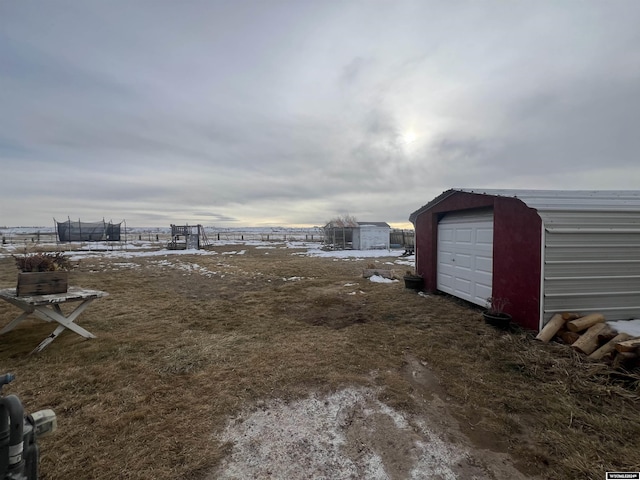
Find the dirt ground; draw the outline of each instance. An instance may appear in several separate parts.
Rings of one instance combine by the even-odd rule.
[[[70,283],[109,292],[109,296],[93,303],[77,322],[98,336],[90,341],[66,332],[38,355],[27,355],[54,327],[35,319],[0,337],[0,366],[18,377],[3,393],[17,393],[30,411],[52,407],[59,417],[59,431],[41,442],[41,478],[146,479],[344,478],[419,479],[603,478],[605,471],[640,471],[637,433],[640,429],[638,372],[618,372],[604,364],[587,361],[562,345],[536,343],[530,333],[517,330],[503,333],[484,324],[478,309],[443,296],[420,295],[398,283],[375,283],[361,276],[364,268],[395,269],[400,277],[408,268],[394,256],[378,258],[316,258],[281,243],[268,245],[218,245],[205,255],[111,254],[77,257]],[[13,286],[16,276],[11,257],[0,258],[0,285]],[[20,312],[5,303],[0,306],[0,325],[5,325]]]
[[[518,479],[533,478],[516,469],[514,460],[499,444],[475,435],[476,443],[465,432],[471,426],[460,424],[447,410],[447,397],[436,378],[423,363],[409,356],[403,374],[414,388],[415,402],[422,407],[419,413],[408,414],[395,410],[379,400],[380,389],[349,387],[325,396],[312,395],[308,398],[292,402],[272,401],[243,412],[231,421],[221,438],[233,444],[232,454],[207,478],[215,479],[277,478],[332,479]]]

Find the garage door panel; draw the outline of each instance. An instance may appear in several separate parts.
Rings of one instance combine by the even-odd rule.
[[[475,276],[476,280],[476,285],[492,286],[491,285],[491,281],[492,277],[491,274],[484,273],[480,273],[480,275],[477,271]]]
[[[453,255],[454,257],[455,264],[457,268],[461,268],[470,269],[472,266],[473,261],[473,257],[471,254],[464,252],[466,253],[458,253],[457,255]]]
[[[455,264],[451,262],[447,262],[443,261],[438,263],[438,271],[440,272],[444,272],[452,275],[455,269]]]
[[[442,284],[443,287],[446,287],[453,288],[453,281],[454,275],[451,274],[446,272],[440,272],[438,276],[438,285]]]
[[[476,271],[489,274],[491,277],[492,271],[492,264],[493,266],[492,258],[487,256],[476,256]]]
[[[453,276],[441,273],[438,276],[438,283],[440,289],[446,293],[453,294],[454,289],[453,288]]]
[[[477,247],[483,247],[488,248],[488,247],[492,248],[493,244],[493,229],[482,228],[478,228],[476,231],[475,243]]]
[[[476,284],[475,301],[471,302],[480,305],[485,306],[487,299],[492,296],[492,290],[491,288],[481,284]]]
[[[439,235],[439,240],[443,242],[453,242],[453,237],[454,233],[453,229],[449,228],[444,228],[438,233]]]
[[[468,280],[464,279],[460,277],[456,277],[454,282],[454,290],[456,294],[465,295],[472,295],[472,289],[473,283]]]
[[[453,260],[454,256],[453,251],[448,251],[444,250],[446,251],[441,251],[439,255],[439,262],[450,265],[453,265]]]
[[[492,288],[493,252],[493,211],[489,211],[459,212],[446,215],[438,224],[438,234],[437,289],[479,305],[485,305],[486,299],[491,296]]]
[[[454,238],[456,243],[461,244],[467,244],[471,245],[473,237],[473,230],[470,228],[462,228],[455,230]]]

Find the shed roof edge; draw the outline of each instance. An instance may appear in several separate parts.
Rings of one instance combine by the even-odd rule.
[[[529,207],[541,212],[568,211],[615,211],[619,210],[640,212],[640,191],[634,190],[547,190],[505,189],[457,188],[453,188],[446,191],[410,215],[409,219],[414,225],[418,215],[431,208],[455,193],[463,193],[501,197],[516,198]]]

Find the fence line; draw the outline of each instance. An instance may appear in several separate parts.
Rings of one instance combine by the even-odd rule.
[[[323,230],[280,232],[270,232],[232,231],[218,231],[211,229],[207,229],[207,236],[212,245],[217,241],[245,241],[268,242],[314,242],[323,243],[325,239]],[[2,234],[2,245],[15,245],[34,246],[41,244],[57,243],[57,236],[56,231],[48,231],[25,233],[6,232]],[[171,238],[170,232],[153,229],[145,231],[141,229],[127,229],[123,236],[123,241],[109,243],[133,243],[141,241],[156,242],[166,244]],[[411,230],[391,230],[390,235],[390,246],[395,248],[404,247],[413,247],[415,243],[415,232]]]
[[[301,241],[322,243],[324,239],[322,232],[315,231],[311,233],[295,232],[277,232],[261,233],[236,231],[212,232],[207,230],[207,236],[210,242],[221,241],[251,241],[274,242]],[[2,234],[2,245],[33,245],[57,243],[57,233],[50,232],[20,233],[9,232]],[[120,242],[108,242],[112,243],[129,243],[142,241],[166,243],[171,239],[171,234],[164,231],[144,231],[136,229],[124,232]],[[89,242],[70,242],[74,243],[91,243]]]
[[[415,232],[412,230],[392,230],[390,233],[390,243],[392,246],[411,247],[415,247]]]

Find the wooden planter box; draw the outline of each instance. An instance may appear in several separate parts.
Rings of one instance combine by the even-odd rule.
[[[45,295],[48,294],[65,293],[68,289],[68,271],[50,271],[46,272],[18,272],[18,281],[16,291],[17,296]]]

